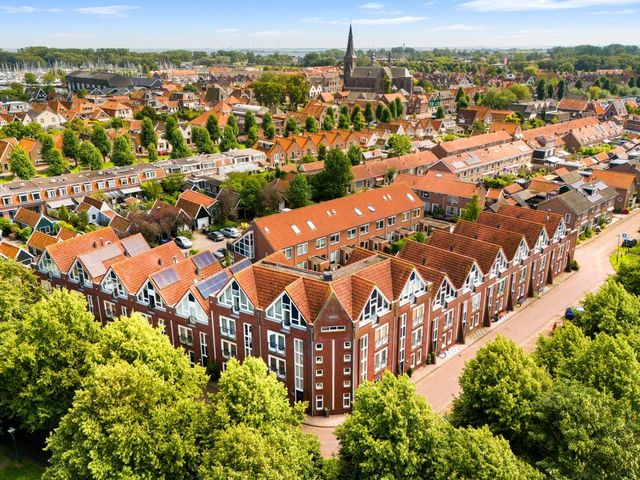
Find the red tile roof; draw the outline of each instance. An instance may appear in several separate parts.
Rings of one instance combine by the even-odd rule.
[[[46,247],[46,251],[62,273],[67,273],[76,257],[76,256],[84,254],[102,247],[108,242],[116,242],[119,240],[115,232],[109,227],[105,227],[65,241],[50,245]]]
[[[481,190],[476,184],[460,181],[456,175],[452,173],[430,170],[424,175],[419,175],[401,174],[396,177],[396,182],[403,182],[409,185],[413,190],[434,193],[453,195],[464,198],[470,198],[474,195],[481,196]]]

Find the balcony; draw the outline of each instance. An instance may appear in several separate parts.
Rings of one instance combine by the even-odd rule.
[[[283,355],[285,354],[285,348],[280,346],[277,344],[273,342],[269,342],[268,347],[269,351]]]
[[[421,316],[416,318],[413,318],[412,323],[412,327],[414,328],[423,324],[424,322],[424,315]]]
[[[387,336],[380,338],[377,340],[376,340],[374,345],[375,349],[378,349],[388,344],[388,334]]]
[[[236,330],[234,329],[229,329],[221,328],[220,331],[221,335],[226,337],[235,339],[236,337]]]
[[[193,344],[193,338],[191,337],[181,335],[179,338],[181,344],[192,346]]]

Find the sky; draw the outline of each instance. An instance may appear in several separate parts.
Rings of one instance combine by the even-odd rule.
[[[33,45],[82,48],[118,47],[136,49],[216,49],[231,48],[272,49],[345,48],[349,22],[353,24],[356,49],[380,48],[404,45],[417,48],[452,47],[542,47],[585,44],[603,45],[613,43],[640,44],[637,26],[640,15],[640,0],[430,0],[377,1],[329,0],[318,1],[264,0],[189,0],[181,2],[157,0],[73,1],[68,0],[19,2],[10,0],[0,0],[0,49],[13,49]]]

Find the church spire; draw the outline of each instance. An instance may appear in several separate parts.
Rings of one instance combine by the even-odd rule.
[[[354,47],[352,26],[350,21],[350,26],[349,31],[347,48],[344,59],[344,70],[345,78],[349,77],[355,68],[357,64],[357,57],[355,53]]]

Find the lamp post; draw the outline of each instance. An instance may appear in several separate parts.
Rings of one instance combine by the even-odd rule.
[[[17,444],[15,439],[15,435],[16,429],[13,427],[11,427],[7,429],[7,431],[10,435],[11,436],[14,447],[16,454],[16,458],[19,462],[20,459],[19,454],[17,447]]]

